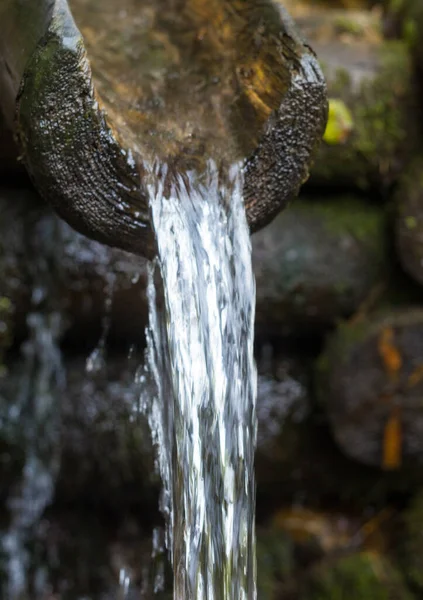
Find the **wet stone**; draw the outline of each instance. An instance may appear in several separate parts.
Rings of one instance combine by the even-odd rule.
[[[154,513],[157,499],[158,479],[155,473],[150,431],[139,407],[140,384],[136,382],[136,366],[129,367],[127,359],[109,360],[101,372],[87,373],[85,360],[74,361],[66,364],[66,387],[62,392],[61,405],[57,407],[58,417],[54,434],[58,439],[60,454],[60,468],[56,485],[56,501],[79,503],[116,510],[133,505],[149,506]],[[1,432],[3,464],[3,479],[10,482],[3,490],[6,494],[19,470],[17,466],[22,459],[25,446],[23,442],[27,433],[24,427],[20,428],[14,417],[14,410],[19,410],[19,382],[21,367],[17,364],[9,367],[8,377],[0,382],[2,410]]]
[[[310,186],[345,187],[364,189],[377,189],[381,194],[396,181],[418,145],[419,117],[419,101],[412,59],[407,43],[397,40],[384,40],[382,35],[383,23],[381,10],[321,10],[300,4],[292,9],[300,28],[315,50],[323,69],[327,81],[329,102],[329,119],[323,142],[311,171]]]
[[[61,469],[57,491],[58,496],[66,502],[72,498],[77,501],[83,498],[94,504],[107,504],[118,509],[122,505],[147,505],[154,512],[159,484],[158,477],[155,473],[150,431],[144,417],[139,410],[141,384],[137,379],[137,368],[132,360],[132,366],[124,359],[109,359],[101,372],[91,374],[87,373],[83,362],[76,363],[67,370],[67,399],[62,410],[62,439],[63,447]]]
[[[151,523],[146,527],[131,514],[123,513],[117,518],[111,518],[107,512],[87,509],[51,508],[45,514],[38,524],[28,545],[29,567],[25,579],[25,590],[20,600],[89,600],[141,600],[154,597],[158,600],[170,600],[172,596],[169,583],[170,579],[169,566],[163,547],[154,545]],[[0,590],[8,577],[0,557]],[[160,524],[155,530],[160,536]],[[0,542],[4,539],[0,532]],[[152,589],[157,589],[156,595]]]
[[[90,347],[96,343],[107,325],[109,337],[128,343],[143,343],[145,326],[147,322],[146,279],[146,261],[121,251],[109,248],[78,234],[56,216],[31,189],[10,186],[0,188],[0,214],[1,218],[0,253],[0,299],[4,298],[0,315],[0,319],[4,319],[13,311],[6,327],[11,329],[18,343],[26,336],[26,317],[33,299],[44,292],[31,282],[36,272],[46,271],[50,273],[55,286],[55,308],[65,317],[65,336],[70,344]],[[0,347],[3,338],[0,330]]]
[[[332,325],[342,317],[351,315],[381,281],[385,279],[388,259],[384,211],[352,196],[341,196],[329,199],[319,198],[301,198],[263,230],[253,236],[253,263],[257,285],[256,332],[275,336],[290,333],[317,331]]]
[[[308,388],[307,366],[298,359],[274,353],[270,346],[262,350],[263,355],[258,364],[259,373],[257,399],[257,412],[258,424],[256,458],[256,469],[258,481],[265,481],[273,471],[279,468],[278,463],[290,454],[292,442],[296,439],[297,429],[306,421],[311,409]]]
[[[423,313],[419,309],[405,308],[389,313],[375,314],[361,320],[343,325],[329,338],[326,349],[318,363],[320,400],[328,416],[334,436],[339,446],[346,455],[366,465],[377,466],[387,471],[420,472],[423,458],[423,415],[421,401],[423,380],[422,376],[423,336]]]
[[[410,479],[403,480],[381,479],[379,470],[365,467],[347,458],[334,443],[327,425],[326,416],[319,412],[312,390],[310,360],[290,347],[278,350],[266,345],[258,355],[258,396],[257,400],[258,434],[255,462],[257,483],[258,519],[268,519],[269,506],[276,509],[281,505],[301,504],[306,500],[316,507],[323,506],[385,506],[390,493],[410,488]]]

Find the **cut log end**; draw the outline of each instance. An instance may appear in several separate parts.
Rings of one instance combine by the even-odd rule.
[[[155,244],[149,220],[148,199],[140,166],[145,158],[132,146],[133,134],[126,136],[127,127],[121,127],[121,119],[114,121],[117,111],[106,111],[94,86],[89,58],[80,33],[74,22],[65,0],[56,0],[53,17],[35,51],[30,54],[17,98],[17,133],[24,161],[37,188],[67,222],[82,233],[106,244],[149,257],[155,254]],[[245,198],[248,222],[253,232],[270,222],[295,194],[308,175],[308,167],[324,132],[327,114],[326,89],[324,79],[314,55],[298,38],[288,17],[281,11],[278,36],[280,81],[285,81],[286,86],[279,87],[279,109],[272,109],[263,121],[254,152],[245,155]],[[262,98],[252,94],[246,87],[256,115]],[[248,72],[248,77],[258,81],[260,70]],[[275,20],[275,6],[270,2],[272,28]],[[241,137],[235,144],[241,150],[246,147]],[[263,82],[259,81],[259,93],[264,91]],[[275,98],[266,99],[270,104],[275,103]]]
[[[76,36],[65,45],[62,38],[54,30],[47,34],[29,63],[18,100],[18,134],[26,165],[39,191],[71,226],[98,241],[140,254],[152,255],[154,246],[148,222],[148,204],[141,191],[138,171],[130,151],[122,148],[109,127],[96,99],[92,84],[90,69],[81,38]]]

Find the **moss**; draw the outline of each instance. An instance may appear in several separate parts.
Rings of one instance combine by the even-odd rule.
[[[407,44],[412,48],[416,47],[418,43],[419,37],[419,31],[418,27],[416,23],[413,19],[405,19],[403,27],[403,37]]]
[[[404,124],[404,108],[397,104],[407,95],[411,77],[410,64],[408,53],[401,42],[389,42],[383,47],[380,53],[380,75],[373,81],[364,82],[361,92],[362,97],[356,108],[356,124],[357,132],[354,147],[355,151],[363,156],[371,163],[376,163],[379,168],[384,160],[392,161],[396,159],[395,152],[405,139],[407,134]],[[410,77],[404,80],[404,75]]]
[[[409,216],[405,218],[405,222],[407,229],[411,230],[416,229],[418,224],[417,220],[415,216]]]
[[[352,352],[357,350],[357,345],[372,339],[376,339],[384,328],[389,327],[402,327],[419,323],[423,321],[423,313],[417,309],[410,311],[409,306],[406,312],[393,310],[391,306],[387,306],[378,309],[377,314],[372,314],[365,318],[355,321],[350,322],[346,321],[339,324],[335,332],[327,338],[325,349],[316,362],[316,374],[323,376],[328,373],[330,364],[342,364],[348,360]]]
[[[421,39],[423,31],[423,3],[419,0],[391,0],[388,4],[386,10],[389,20],[396,24],[396,31],[411,50],[420,67],[423,67],[423,56],[421,43]]]
[[[268,530],[270,531],[259,532],[257,538],[257,577],[258,597],[261,600],[273,600],[276,596],[277,591],[283,584],[283,582],[288,580],[292,574],[294,566],[293,550],[293,546],[292,542],[287,535],[281,532]]]
[[[342,102],[349,113],[354,127],[344,141],[335,147],[324,142],[312,174],[315,178],[332,184],[346,182],[351,183],[363,189],[376,185],[389,185],[395,180],[407,158],[416,145],[416,136],[412,136],[417,126],[413,121],[413,110],[415,106],[412,61],[406,44],[400,41],[391,41],[381,44],[377,54],[377,73],[373,76],[363,78],[358,88],[347,69],[339,69],[334,78],[328,68],[322,67],[328,77],[328,88],[330,97],[338,102]]]
[[[334,201],[312,197],[299,201],[267,228],[253,238],[253,259],[257,280],[257,327],[273,325],[297,331],[335,324],[339,319],[353,314],[375,286],[386,279],[388,268],[386,216],[382,209],[351,196],[340,196]]]
[[[336,19],[335,22],[336,29],[341,33],[346,33],[359,36],[363,35],[363,25],[355,20],[347,17],[348,16],[341,16]]]
[[[359,343],[368,336],[369,326],[367,322],[363,322],[352,324],[345,322],[339,324],[334,333],[328,337],[324,350],[317,359],[315,363],[315,389],[319,403],[324,407],[328,391],[331,369],[334,364],[341,365],[347,363],[353,350],[358,342]]]
[[[389,7],[390,10],[394,12],[397,12],[403,9],[404,4],[404,0],[391,0]]]
[[[378,555],[368,552],[363,552],[341,558],[332,562],[327,561],[314,570],[306,584],[300,600],[362,600],[366,599],[377,600],[411,600],[412,596],[410,592],[406,587],[399,572],[388,562]]]
[[[398,556],[404,575],[411,585],[422,593],[423,591],[423,571],[422,567],[423,555],[423,490],[414,497],[407,509],[402,516],[403,528],[403,534],[398,546]]]
[[[353,237],[361,242],[365,242],[369,244],[373,244],[375,239],[380,240],[384,235],[384,231],[386,226],[384,213],[377,207],[365,205],[355,198],[346,196],[335,202],[320,202],[312,203],[306,208],[312,213],[315,211],[320,215],[329,234],[336,235],[343,231],[350,233]],[[375,250],[381,249],[381,253],[385,249],[375,245]]]

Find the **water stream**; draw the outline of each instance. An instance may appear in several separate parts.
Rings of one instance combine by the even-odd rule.
[[[149,189],[152,219],[157,241],[158,259],[151,268],[149,289],[150,323],[148,333],[148,370],[156,385],[155,399],[143,398],[158,453],[158,465],[164,485],[162,507],[168,519],[168,543],[174,570],[174,598],[178,600],[253,600],[256,596],[254,515],[255,511],[254,452],[256,436],[256,373],[253,355],[253,331],[255,300],[255,286],[251,263],[251,248],[242,195],[242,169],[238,163],[223,174],[211,160],[205,173],[173,176],[163,168],[152,174]]]
[[[15,402],[8,403],[8,409],[5,415],[0,416],[3,427],[6,421],[8,429],[14,429],[21,445],[20,449],[24,456],[21,475],[16,482],[8,498],[7,507],[10,519],[8,530],[3,536],[1,549],[7,570],[5,583],[2,587],[2,597],[12,600],[19,600],[25,597],[37,597],[45,583],[41,569],[31,582],[31,559],[27,546],[32,542],[35,529],[46,507],[52,500],[59,463],[59,431],[58,422],[60,413],[58,409],[59,396],[64,384],[64,373],[57,341],[61,324],[59,314],[38,312],[29,315],[28,322],[30,333],[28,341],[24,344],[23,351],[24,358],[22,368],[20,389]]]

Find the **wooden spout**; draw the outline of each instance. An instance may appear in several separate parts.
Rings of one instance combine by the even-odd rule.
[[[26,166],[38,190],[71,226],[98,241],[146,256],[154,255],[154,242],[149,220],[148,200],[143,181],[146,164],[166,163],[174,173],[201,172],[210,158],[222,166],[244,161],[245,179],[244,194],[249,224],[253,232],[268,223],[292,199],[307,176],[310,160],[324,132],[327,111],[325,83],[315,56],[298,36],[289,17],[279,3],[268,0],[145,0],[135,3],[125,0],[3,0],[0,12],[4,34],[0,41],[0,108],[16,136]]]

